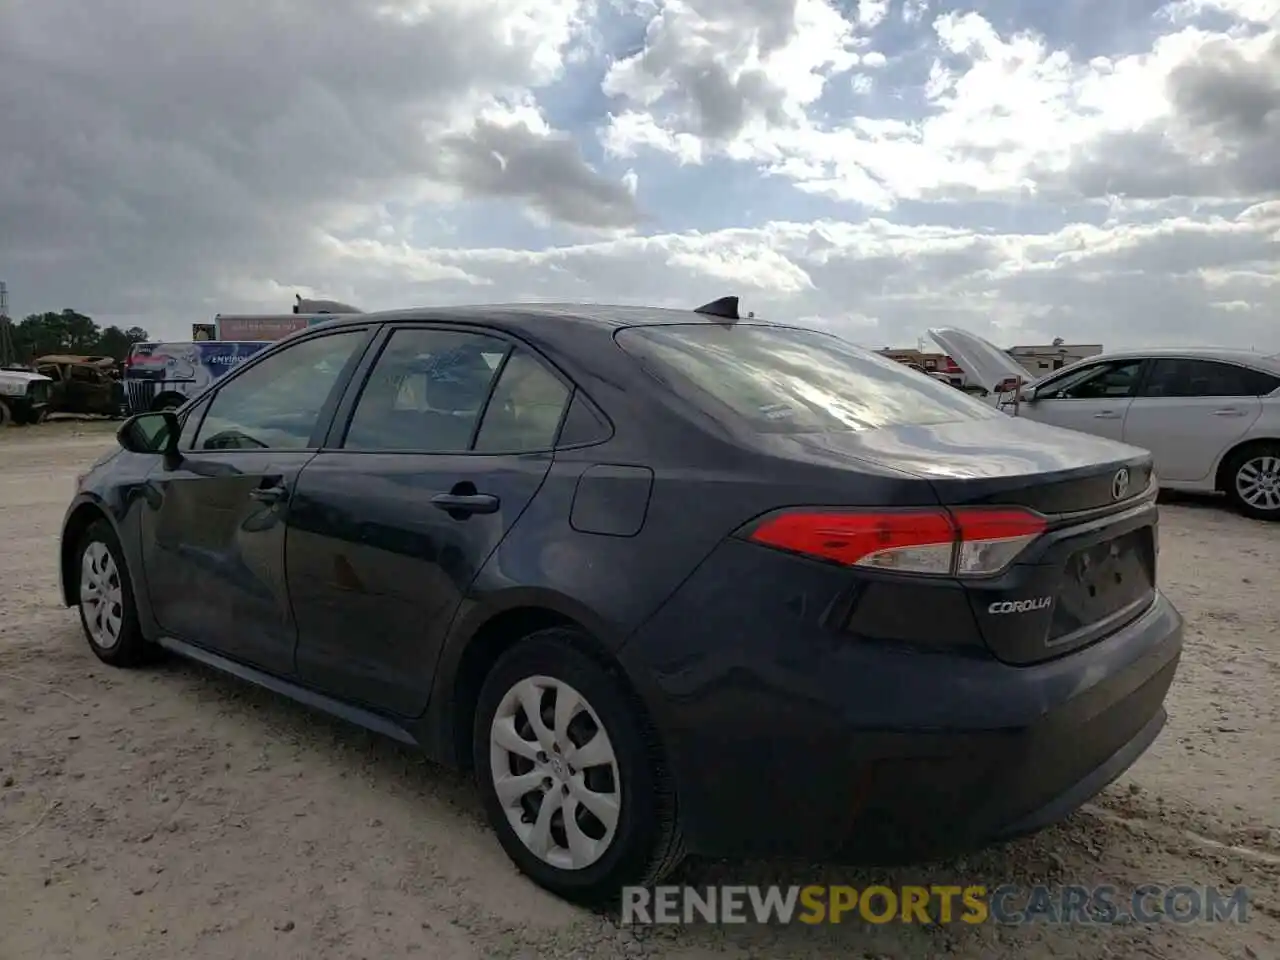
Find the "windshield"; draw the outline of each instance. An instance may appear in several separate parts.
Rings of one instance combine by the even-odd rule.
[[[765,325],[688,324],[625,328],[615,336],[619,345],[674,390],[712,415],[726,410],[758,431],[770,433],[807,433],[859,431],[901,425],[919,425],[997,417],[1001,414],[946,384],[834,337],[816,331]]]

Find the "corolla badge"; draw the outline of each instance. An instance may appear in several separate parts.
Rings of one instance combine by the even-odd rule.
[[[991,614],[1003,614],[1022,613],[1042,610],[1050,607],[1053,601],[1051,596],[1044,596],[1039,598],[1013,601],[1000,601],[991,603],[986,610]]]
[[[1124,499],[1129,490],[1130,482],[1130,474],[1128,468],[1120,468],[1113,477],[1112,488],[1113,499],[1118,501]]]

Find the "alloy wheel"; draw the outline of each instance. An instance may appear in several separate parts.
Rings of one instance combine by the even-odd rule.
[[[1260,455],[1247,460],[1236,472],[1235,480],[1236,492],[1242,501],[1258,511],[1280,511],[1280,457],[1271,455]]]

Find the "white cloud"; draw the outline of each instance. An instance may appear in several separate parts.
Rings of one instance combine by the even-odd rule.
[[[1075,180],[1072,173],[1113,137],[1161,130],[1170,158],[1185,170],[1229,155],[1232,141],[1181,115],[1171,89],[1181,69],[1209,51],[1266,69],[1279,48],[1280,35],[1273,30],[1213,33],[1189,25],[1158,39],[1148,52],[1078,63],[1065,49],[1054,49],[1040,36],[1027,32],[1002,35],[979,13],[942,14],[931,23],[939,54],[924,90],[930,111],[918,120],[874,124],[859,116],[833,122],[814,121],[802,108],[816,98],[823,83],[846,67],[834,57],[813,57],[805,83],[794,82],[784,110],[760,109],[753,123],[736,126],[722,146],[708,141],[697,151],[687,139],[700,133],[678,113],[662,110],[659,87],[646,87],[648,98],[633,101],[654,112],[626,114],[630,136],[622,129],[611,130],[610,147],[630,154],[642,148],[678,152],[685,162],[698,162],[716,150],[793,180],[802,190],[887,211],[898,201],[981,195],[1024,200],[1042,190],[1074,190],[1098,197],[1113,191],[1114,183]],[[1279,0],[1195,0],[1228,11],[1265,20]],[[1209,196],[1234,194],[1239,184],[1201,181]],[[684,34],[692,46],[700,35],[696,24]],[[652,46],[627,63],[643,63]],[[1189,195],[1196,195],[1196,182],[1182,184]],[[614,84],[614,93],[628,94],[626,84]],[[853,89],[866,92],[868,83],[855,81]]]
[[[1211,314],[1219,340],[1280,350],[1280,330],[1271,317],[1278,283],[1273,264],[1280,249],[1280,204],[1257,204],[1234,217],[1176,218],[1149,224],[1072,225],[1048,234],[977,234],[956,228],[900,226],[885,220],[768,223],[760,228],[663,234],[531,251],[435,249],[414,254],[433,270],[456,268],[472,283],[484,283],[520,298],[635,302],[688,307],[727,293],[738,293],[760,317],[789,322],[822,323],[870,345],[912,341],[930,325],[958,324],[1006,342],[1038,342],[1059,335],[1118,347],[1150,340],[1150,318],[1158,315],[1164,342],[1202,343]],[[357,246],[368,264],[404,261],[405,250],[362,240]],[[449,296],[472,301],[476,292],[453,284]],[[387,305],[411,301],[393,288]]]
[[[119,9],[54,0],[14,0],[0,32],[0,114],[7,121],[0,159],[0,263],[18,312],[71,307],[171,336],[218,311],[287,309],[295,292],[380,308],[420,303],[565,299],[692,305],[734,292],[762,316],[824,324],[872,345],[912,341],[931,323],[958,323],[1008,343],[1061,336],[1110,344],[1206,341],[1279,347],[1280,256],[1280,0],[1176,0],[1140,24],[1125,6],[1123,40],[1032,32],[1029,0],[1007,3],[998,21],[942,0],[403,0],[385,3],[166,5],[144,0]]]

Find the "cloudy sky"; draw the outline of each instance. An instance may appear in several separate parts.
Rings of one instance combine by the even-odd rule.
[[[140,324],[156,335],[181,336],[216,312],[287,311],[295,293],[341,299],[371,309],[433,303],[551,299],[694,305],[733,292],[761,317],[832,325],[867,346],[911,344],[931,325],[960,324],[1002,342],[1213,343],[1280,348],[1280,0],[233,0],[169,1],[0,0],[0,277],[9,283],[12,315],[73,306],[104,323]]]

